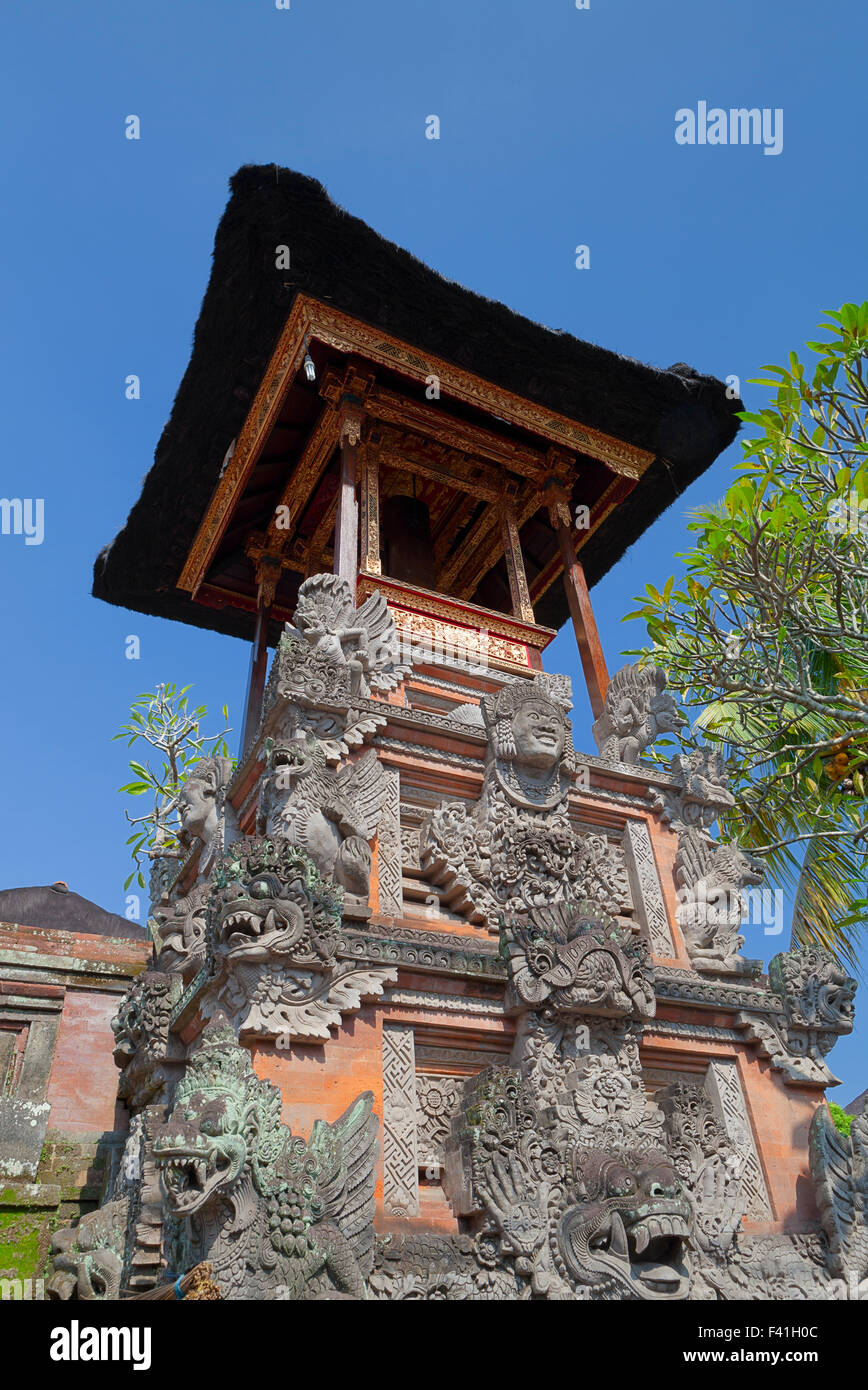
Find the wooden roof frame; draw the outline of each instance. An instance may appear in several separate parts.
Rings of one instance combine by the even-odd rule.
[[[436,376],[442,393],[538,436],[560,449],[598,459],[616,474],[635,483],[654,461],[654,454],[540,406],[434,355],[423,355],[417,348],[302,292],[296,298],[230,456],[226,462],[176,584],[195,597],[208,572],[228,521],[279,415],[288,392],[303,363],[308,343],[313,339],[344,354],[396,370],[424,385],[429,377]],[[428,415],[439,417],[439,435],[443,442],[464,440],[467,448],[476,427],[419,405],[412,411],[418,429]],[[323,450],[330,446],[331,426],[338,444],[338,411],[327,405],[306,448],[312,468],[321,463]],[[528,477],[533,467],[532,450],[516,450],[522,463],[509,466]],[[495,453],[498,436],[481,428],[479,438],[484,450]],[[384,395],[385,414],[397,413],[397,403]]]

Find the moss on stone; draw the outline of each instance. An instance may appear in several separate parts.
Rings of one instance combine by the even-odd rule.
[[[7,1212],[0,1212],[0,1277],[25,1279],[36,1276],[43,1261],[49,1240],[46,1217],[19,1211],[11,1210]]]

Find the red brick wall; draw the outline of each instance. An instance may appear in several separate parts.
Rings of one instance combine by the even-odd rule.
[[[51,1107],[50,1127],[72,1133],[94,1133],[123,1127],[115,1124],[115,1114],[118,1071],[112,1058],[113,1038],[110,1022],[117,1011],[120,995],[98,991],[69,989],[65,998],[47,1098]]]

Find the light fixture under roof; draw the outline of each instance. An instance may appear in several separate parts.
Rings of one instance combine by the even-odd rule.
[[[305,337],[305,355],[303,363],[305,374],[308,381],[312,383],[316,381],[316,369],[315,364],[310,354],[308,341]]]

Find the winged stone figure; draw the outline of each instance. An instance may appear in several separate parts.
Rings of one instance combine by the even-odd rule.
[[[335,665],[345,665],[350,669],[352,690],[355,695],[368,698],[372,688],[381,691],[393,690],[409,671],[410,665],[401,661],[400,642],[385,599],[377,590],[357,609],[347,580],[332,574],[320,574],[306,579],[299,589],[294,625],[287,624],[287,632],[304,640],[317,654]]]
[[[854,1115],[849,1136],[839,1133],[826,1106],[820,1105],[813,1116],[809,1145],[811,1174],[816,1190],[818,1207],[828,1240],[832,1272],[846,1282],[846,1294],[855,1299],[868,1299],[868,1114]]]
[[[679,847],[676,857],[676,874],[679,884],[677,918],[692,963],[696,966],[742,971],[746,965],[738,954],[745,940],[738,930],[746,914],[747,906],[743,889],[762,882],[762,873],[736,844],[717,844],[700,831],[689,829],[679,837]]]
[[[224,1298],[280,1300],[343,1296],[363,1299],[373,1259],[376,1165],[379,1147],[371,1092],[360,1095],[334,1123],[317,1120],[309,1142],[293,1134],[282,1122],[280,1090],[255,1076],[248,1051],[238,1044],[225,1017],[218,1015],[210,1022],[179,1086],[171,1116],[155,1138],[154,1151],[161,1173],[166,1203],[179,1228],[175,1267],[184,1272],[206,1258]]]
[[[370,839],[376,834],[385,804],[388,787],[386,776],[374,750],[368,750],[360,759],[338,770],[329,767],[321,743],[311,735],[304,735],[272,747],[260,794],[259,823],[263,834],[285,840],[306,852],[322,875],[333,880],[351,894],[363,898],[368,894],[371,868]]]

